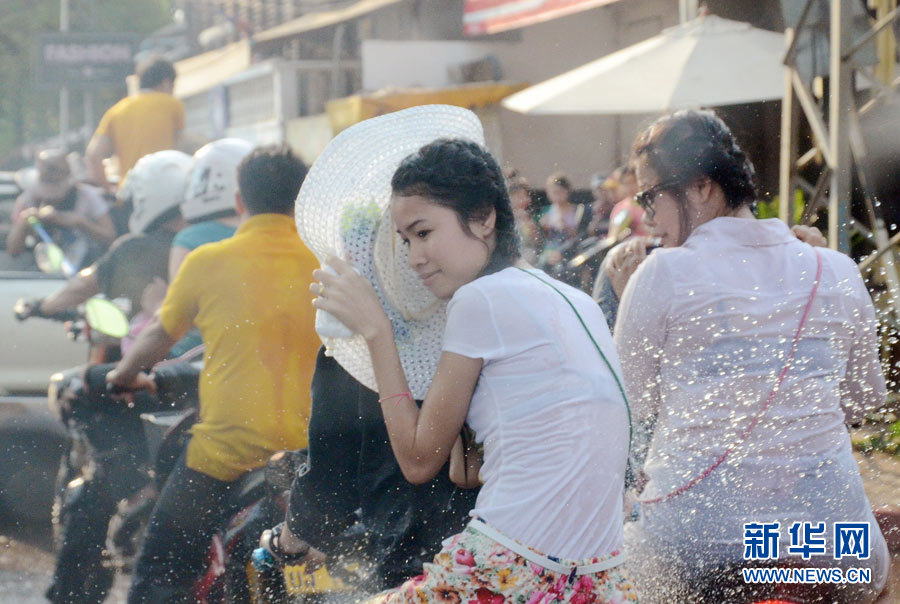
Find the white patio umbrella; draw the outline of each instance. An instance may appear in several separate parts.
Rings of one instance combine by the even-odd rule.
[[[759,29],[744,23],[707,15],[665,30],[661,34],[528,88],[506,98],[502,106],[515,111],[533,115],[566,114],[607,114],[652,113],[689,107],[725,105],[782,98],[784,85],[782,60],[786,49],[783,34]]]

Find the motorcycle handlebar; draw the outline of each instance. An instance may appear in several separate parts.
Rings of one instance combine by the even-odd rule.
[[[62,322],[78,320],[80,318],[77,312],[73,310],[66,310],[51,314],[45,314],[40,311],[41,299],[28,299],[22,298],[16,302],[13,308],[15,318],[20,321],[35,317]]]
[[[114,396],[122,395],[132,391],[127,388],[122,386],[110,383],[106,383],[106,389],[107,393]]]

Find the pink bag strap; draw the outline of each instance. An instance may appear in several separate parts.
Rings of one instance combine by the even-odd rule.
[[[817,258],[817,270],[815,279],[810,295],[794,337],[788,357],[774,387],[769,394],[764,404],[753,418],[738,436],[734,443],[711,465],[691,480],[665,495],[650,499],[637,499],[641,504],[653,504],[669,500],[688,491],[713,473],[737,447],[743,443],[759,422],[764,413],[769,409],[789,370],[797,350],[802,333],[810,314],[820,284],[823,267],[821,254],[818,249],[813,248]]]

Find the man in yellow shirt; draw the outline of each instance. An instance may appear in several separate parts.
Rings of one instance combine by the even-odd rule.
[[[119,162],[119,175],[125,175],[142,156],[162,150],[176,149],[185,123],[184,103],[172,96],[176,74],[174,66],[168,60],[161,58],[150,58],[136,69],[141,88],[138,94],[122,99],[105,113],[86,150],[86,160],[89,176],[94,182],[108,190],[113,189],[107,179],[102,161],[114,154]]]
[[[243,159],[238,169],[237,210],[244,218],[233,238],[201,246],[188,255],[170,287],[161,310],[106,380],[115,385],[132,386],[141,370],[150,369],[191,326],[199,327],[207,350],[200,382],[200,413],[187,448],[163,488],[152,515],[136,566],[128,602],[175,602],[184,597],[203,565],[210,538],[234,510],[232,491],[236,480],[249,470],[263,466],[273,451],[306,447],[310,405],[310,387],[318,345],[308,287],[318,262],[299,237],[293,220],[295,199],[307,168],[286,146],[259,147]]]

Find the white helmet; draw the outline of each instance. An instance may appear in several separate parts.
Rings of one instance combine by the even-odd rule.
[[[254,145],[244,140],[236,138],[224,138],[212,142],[200,148],[194,155],[194,163],[181,213],[188,222],[195,222],[235,214],[235,196],[238,186],[237,169],[242,159],[253,150]]]
[[[133,209],[129,221],[129,229],[131,233],[143,233],[158,218],[173,208],[177,208],[182,203],[192,162],[192,157],[180,151],[167,150],[148,154],[141,157],[128,173],[123,188],[119,190],[118,197],[124,201],[131,200]]]

